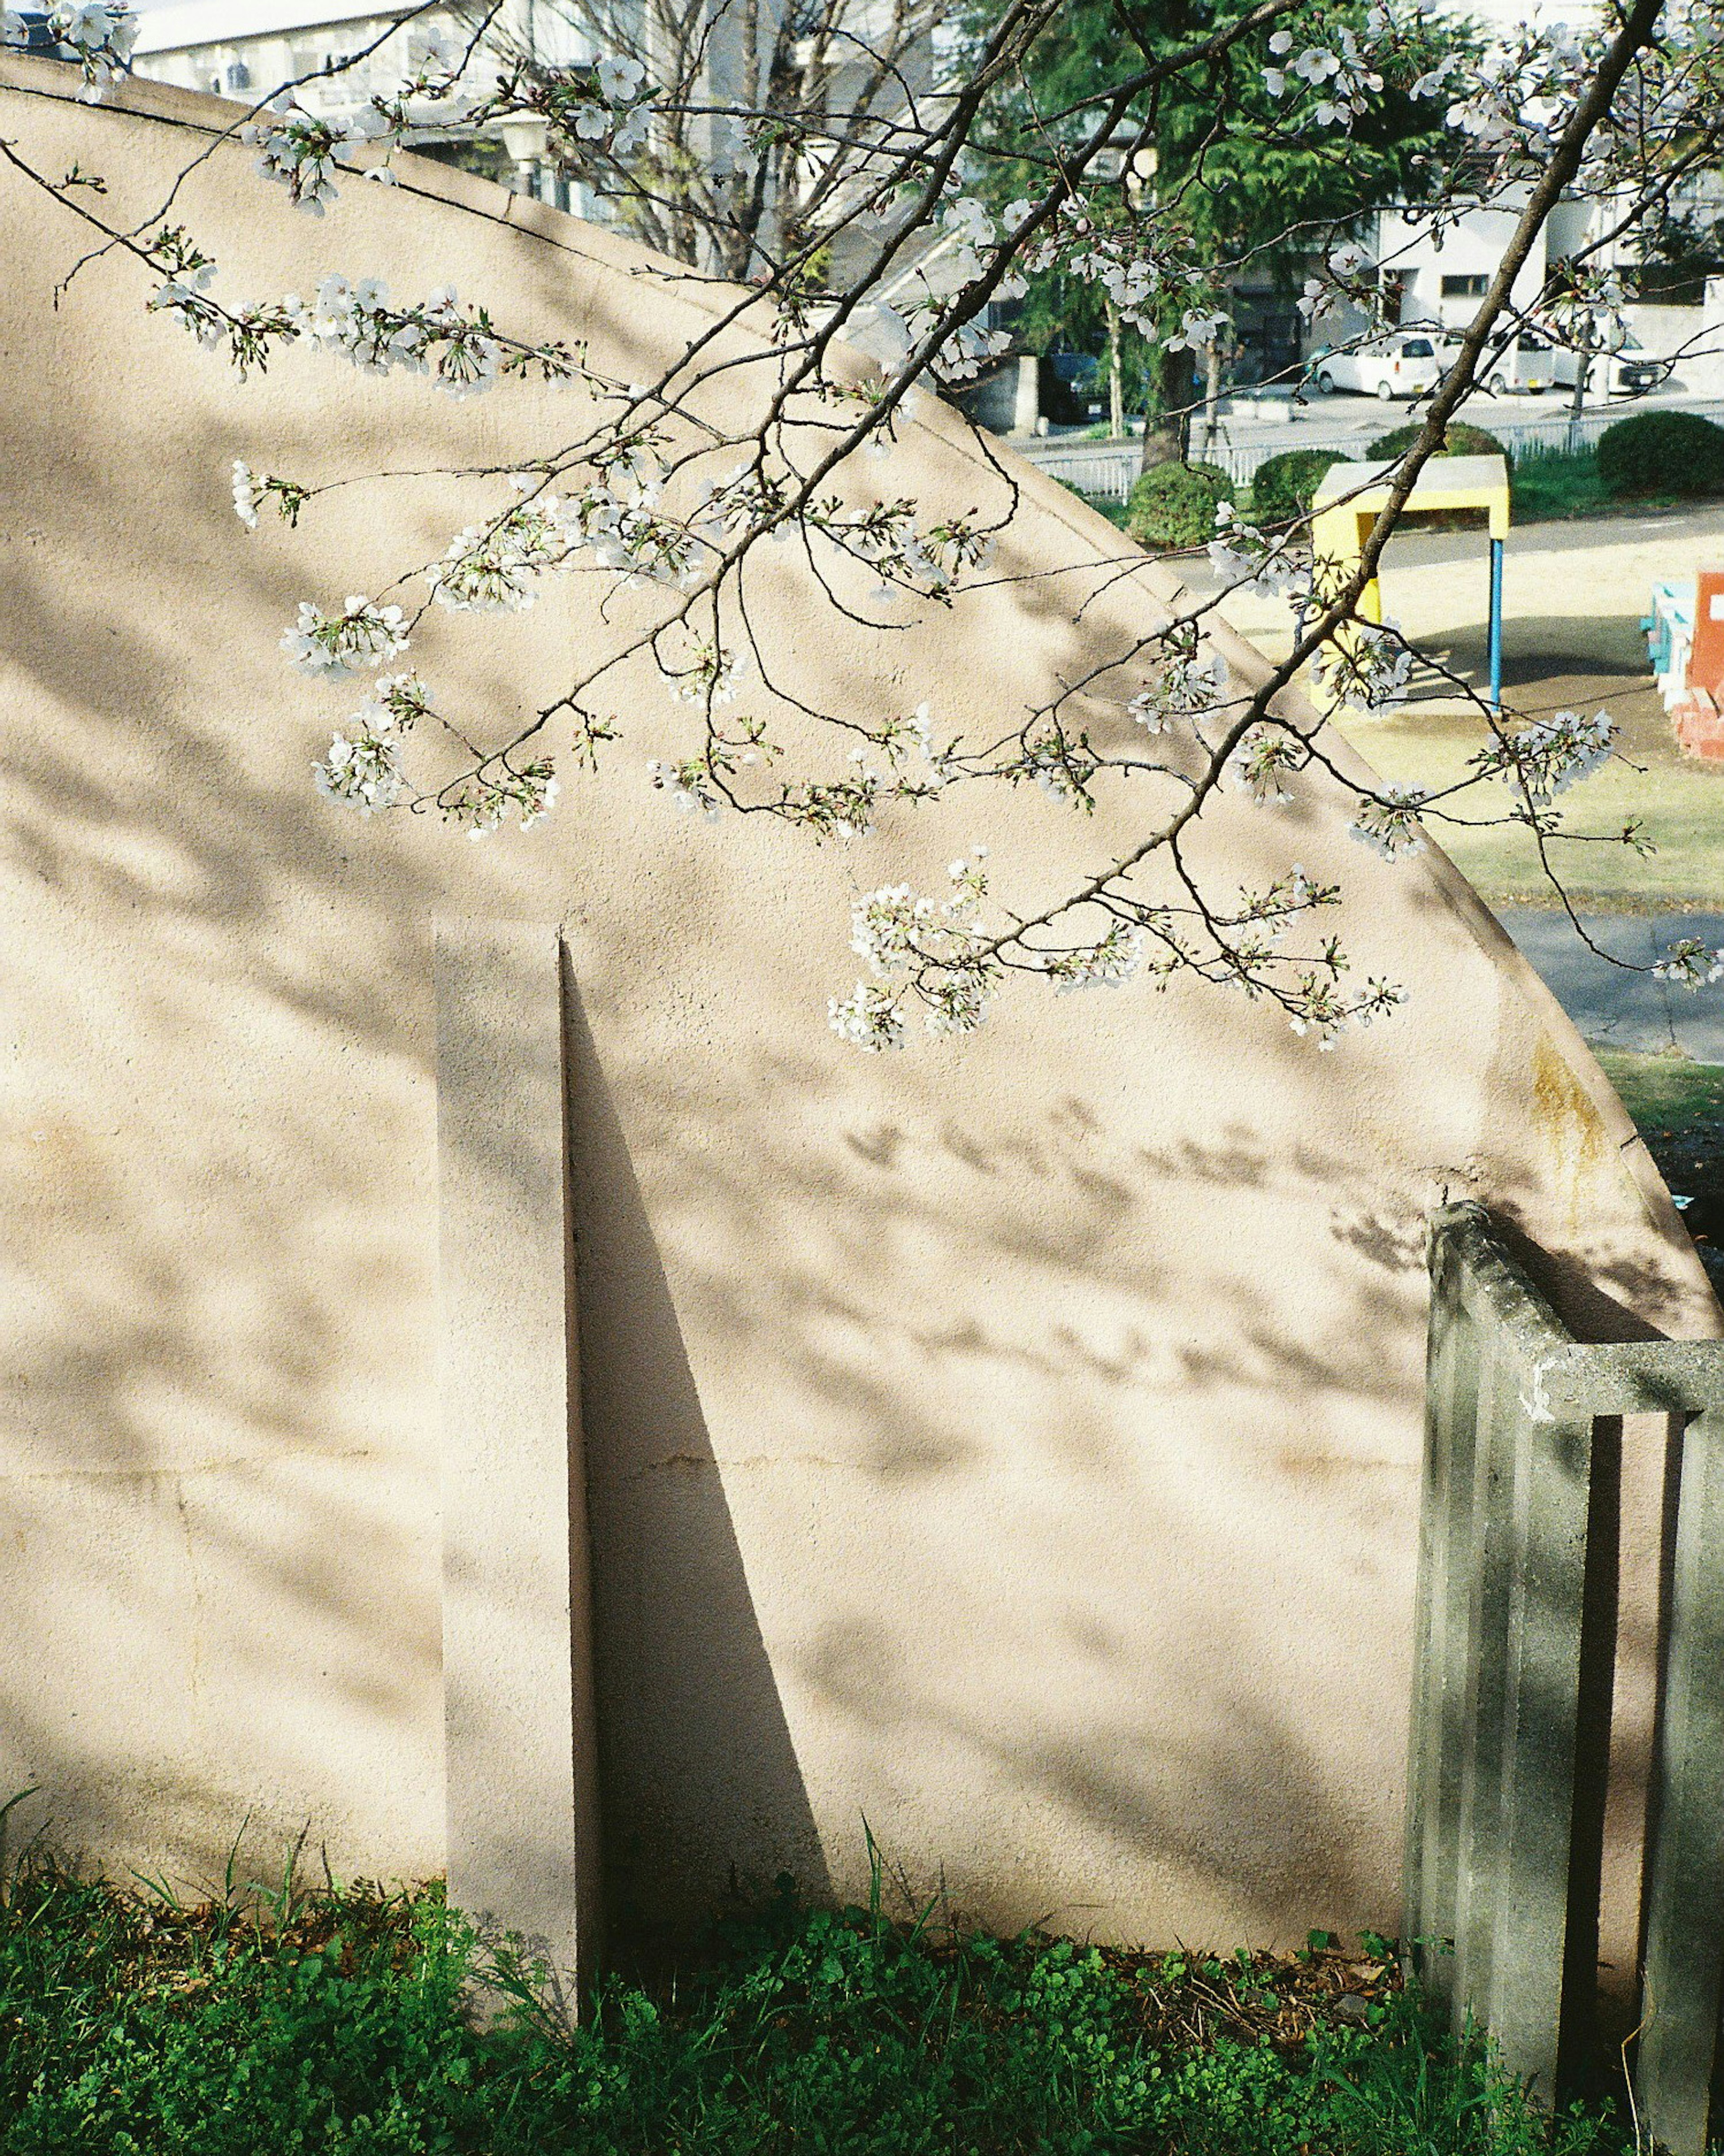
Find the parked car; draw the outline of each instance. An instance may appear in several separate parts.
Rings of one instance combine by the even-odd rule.
[[[1345,389],[1373,395],[1385,402],[1427,394],[1435,386],[1441,371],[1435,344],[1430,336],[1398,334],[1375,339],[1354,350],[1334,350],[1315,355],[1306,371],[1319,392],[1326,394]]]
[[[1611,396],[1637,396],[1664,385],[1671,373],[1671,363],[1647,352],[1630,331],[1613,351],[1594,354],[1587,382],[1592,393]],[[1554,352],[1556,382],[1572,388],[1577,378],[1581,356],[1573,350],[1558,346]]]
[[[1481,384],[1491,395],[1541,394],[1562,379],[1557,367],[1561,355],[1545,338],[1526,331],[1500,351],[1487,345],[1484,362],[1486,370]],[[1460,339],[1450,336],[1442,346],[1442,363],[1445,370],[1460,352]]]
[[[1065,352],[1044,356],[1039,362],[1039,384],[1041,413],[1055,425],[1086,425],[1107,416],[1107,395],[1101,361],[1093,355]]]

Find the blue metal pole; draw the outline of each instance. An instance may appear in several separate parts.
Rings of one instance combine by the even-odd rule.
[[[1491,568],[1489,637],[1490,701],[1492,710],[1501,711],[1502,665],[1502,587],[1504,541],[1492,536],[1491,542]]]

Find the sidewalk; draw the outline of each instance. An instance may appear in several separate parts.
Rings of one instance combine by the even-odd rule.
[[[1614,1047],[1656,1052],[1676,1045],[1697,1061],[1724,1065],[1724,982],[1693,993],[1610,964],[1588,948],[1563,911],[1506,906],[1495,909],[1504,927],[1588,1039]],[[1585,913],[1581,916],[1588,934],[1608,952],[1644,968],[1683,935],[1696,936],[1713,948],[1724,945],[1724,914],[1646,916]]]

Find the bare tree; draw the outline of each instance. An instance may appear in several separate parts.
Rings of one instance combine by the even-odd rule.
[[[895,142],[921,124],[934,100],[937,33],[950,11],[942,0],[635,0],[621,9],[605,0],[534,0],[595,54],[621,50],[639,60],[655,93],[644,141],[597,132],[591,107],[563,72],[540,59],[516,32],[493,33],[492,43],[513,64],[505,94],[543,111],[552,124],[552,154],[618,223],[664,253],[726,278],[744,280],[788,275],[844,279],[844,212],[890,160]]]

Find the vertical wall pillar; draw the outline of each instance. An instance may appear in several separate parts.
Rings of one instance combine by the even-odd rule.
[[[1511,1617],[1514,1455],[1519,1403],[1518,1375],[1498,1329],[1492,1329],[1483,1342],[1474,1463],[1472,1573],[1467,1631],[1470,1661],[1462,1722],[1460,1782],[1457,1815],[1455,1952],[1452,2010],[1457,2035],[1469,2015],[1477,2015],[1490,1993],[1501,1850],[1506,1689]]]
[[[1039,415],[1039,362],[1034,355],[1021,355],[1017,364],[1012,431],[1014,435],[1036,434]]]
[[[436,928],[444,1488],[444,1632],[449,1898],[480,1922],[520,1934],[560,1981],[591,1975],[598,1941],[598,1846],[585,1486],[579,1409],[561,942],[552,927],[449,920]]]
[[[1470,1593],[1477,1558],[1473,1510],[1480,1372],[1479,1336],[1464,1311],[1464,1270],[1450,1236],[1437,1232],[1432,1238],[1424,1478],[1422,1503],[1402,1934],[1403,1952],[1430,1994],[1441,2000],[1450,1997],[1458,1892],[1458,1846],[1465,1714],[1475,1658],[1470,1641]]]

